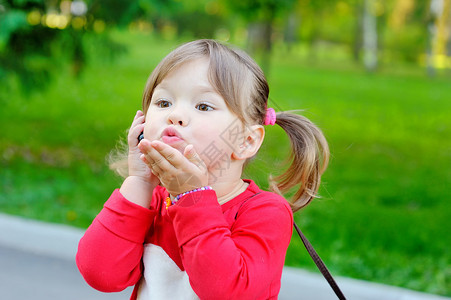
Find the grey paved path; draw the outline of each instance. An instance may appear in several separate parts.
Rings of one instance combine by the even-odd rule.
[[[39,300],[43,299],[86,300],[105,300],[109,299],[113,300],[128,299],[131,293],[131,289],[120,293],[116,293],[108,294],[99,292],[91,288],[86,284],[79,273],[74,261],[55,257],[53,256],[48,256],[0,246],[0,285],[2,286],[0,290],[0,299],[16,300],[23,299],[34,299]]]
[[[60,299],[69,300],[110,300],[128,299],[131,292],[130,288],[121,293],[115,293],[109,294],[98,292],[88,286],[79,273],[74,261],[78,241],[83,234],[82,230],[62,225],[51,224],[14,217],[0,213],[0,299],[17,300],[29,299],[38,300]],[[336,298],[324,279],[318,274],[288,267],[283,270],[282,285],[279,300],[301,299],[327,300]],[[336,280],[349,300],[438,300],[451,299],[412,291],[395,287],[346,278],[337,277]]]

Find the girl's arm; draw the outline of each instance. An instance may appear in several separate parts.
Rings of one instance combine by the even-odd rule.
[[[80,241],[76,258],[77,266],[87,282],[96,289],[106,292],[120,291],[131,285],[133,285],[140,279],[142,271],[141,261],[144,240],[156,212],[149,209],[153,192],[159,181],[157,177],[152,174],[147,166],[140,159],[141,154],[138,148],[138,137],[144,128],[145,118],[143,112],[137,111],[128,134],[128,176],[124,181],[120,189],[113,193]]]
[[[105,204],[102,210],[85,233],[79,243],[76,258],[77,265],[86,282],[94,288],[104,292],[117,292],[136,284],[141,277],[142,271],[141,259],[143,251],[143,246],[144,240],[156,212],[133,203],[124,198],[121,194],[119,190],[115,190],[109,199]]]
[[[291,238],[293,219],[291,209],[283,198],[271,193],[263,193],[255,199],[244,204],[231,228],[226,220],[218,203],[214,191],[203,191],[184,196],[177,204],[170,207],[168,211],[173,221],[175,231],[181,250],[183,264],[189,276],[191,285],[198,296],[202,299],[266,299],[276,296],[280,288],[280,282],[286,251]]]

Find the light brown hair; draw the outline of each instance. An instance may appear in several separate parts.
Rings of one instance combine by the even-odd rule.
[[[169,73],[177,68],[183,63],[204,57],[209,59],[209,79],[211,84],[223,98],[229,108],[246,125],[264,124],[269,93],[269,87],[262,70],[251,57],[242,51],[230,48],[214,40],[203,39],[183,44],[167,55],[157,66],[151,74],[146,84],[142,101],[143,110],[146,115],[154,90]],[[329,150],[327,142],[319,128],[306,118],[300,115],[287,112],[277,112],[276,124],[283,128],[290,138],[292,150],[287,171],[273,179],[270,178],[270,185],[272,190],[282,195],[297,186],[298,188],[290,202],[292,209],[296,211],[308,204],[316,195],[319,187],[321,176],[327,166],[329,157]]]

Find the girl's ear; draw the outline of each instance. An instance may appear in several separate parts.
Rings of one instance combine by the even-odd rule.
[[[232,158],[238,160],[242,160],[250,158],[256,154],[260,147],[263,141],[265,135],[265,131],[262,125],[253,125],[251,126],[245,126],[245,135],[242,143],[232,154]]]

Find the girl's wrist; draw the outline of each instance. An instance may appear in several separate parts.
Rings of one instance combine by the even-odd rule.
[[[153,191],[157,185],[144,178],[140,176],[132,176],[127,177],[122,184],[120,190],[121,194],[129,201],[144,207],[148,208],[151,200]]]
[[[203,191],[208,190],[212,190],[212,187],[210,186],[202,186],[204,187],[197,188],[183,193],[179,194],[175,197],[173,201],[177,202],[182,197],[186,195],[191,193]]]
[[[214,189],[210,186],[202,186],[204,187],[197,188],[180,194],[176,195],[172,201],[171,201],[167,199],[167,203],[166,204],[168,208],[171,205],[173,205],[179,201],[183,196],[194,193],[199,192],[210,190],[212,190]]]

